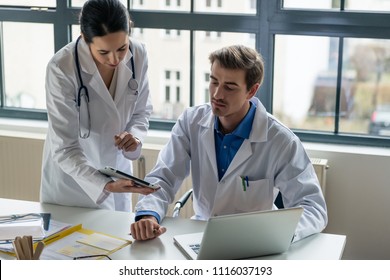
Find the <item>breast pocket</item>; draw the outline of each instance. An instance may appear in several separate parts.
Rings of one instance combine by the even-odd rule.
[[[268,179],[255,180],[251,180],[249,176],[248,180],[239,176],[236,178],[235,195],[235,207],[237,212],[245,212],[267,210],[271,209],[273,204],[273,188],[270,183],[272,181]]]

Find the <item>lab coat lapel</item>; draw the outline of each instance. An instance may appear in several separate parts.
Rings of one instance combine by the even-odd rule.
[[[89,94],[96,94],[100,96],[102,100],[110,106],[118,114],[116,107],[112,98],[100,75],[95,63],[91,54],[88,46],[82,38],[79,42],[79,47],[78,47],[81,72],[84,85],[89,88]]]
[[[230,173],[234,172],[234,170],[240,167],[248,158],[252,156],[253,152],[252,151],[251,142],[249,139],[245,139],[241,146],[234,157],[225,174],[224,177],[229,175]]]
[[[268,121],[266,109],[264,107],[259,101],[258,99],[253,98],[252,100],[256,105],[256,111],[253,123],[251,132],[249,136],[249,139],[245,139],[234,158],[226,172],[225,177],[232,173],[244,163],[248,158],[252,156],[253,152],[252,147],[252,143],[263,142],[267,141],[268,134],[267,133]]]
[[[117,70],[118,72],[116,89],[115,96],[115,104],[119,104],[119,103],[123,102],[123,98],[128,94],[130,89],[128,85],[130,80],[132,76],[131,64],[130,61],[129,61],[132,55],[129,50],[124,60],[118,65],[118,69]]]
[[[203,130],[201,131],[201,135],[200,139],[202,139],[202,141],[201,145],[204,145],[207,157],[210,162],[210,166],[212,169],[217,178],[218,178],[218,174],[216,162],[215,144],[214,135],[214,117],[210,110],[210,113],[208,114],[203,118],[199,121],[199,125],[202,126]]]

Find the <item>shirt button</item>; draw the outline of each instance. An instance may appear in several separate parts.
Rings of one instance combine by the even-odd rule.
[[[225,149],[228,147],[225,145],[224,148]]]

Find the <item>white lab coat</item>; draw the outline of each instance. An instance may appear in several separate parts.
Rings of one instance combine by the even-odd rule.
[[[131,207],[131,194],[117,193],[108,194],[102,190],[111,179],[99,173],[98,169],[108,165],[132,174],[131,160],[139,158],[141,146],[134,152],[123,152],[114,146],[114,135],[124,131],[127,131],[142,141],[146,134],[149,124],[149,119],[152,109],[149,93],[149,87],[147,73],[148,64],[147,55],[144,45],[132,39],[131,43],[135,66],[135,77],[139,84],[138,93],[130,89],[128,83],[132,76],[131,55],[129,51],[124,59],[118,66],[116,91],[114,100],[107,89],[97,69],[87,44],[81,39],[78,45],[78,50],[82,79],[89,92],[89,108],[91,120],[90,138],[84,139],[79,137],[78,109],[76,105],[76,99],[79,87],[79,82],[74,58],[75,48],[75,42],[70,43],[55,54],[47,66],[46,85],[46,91],[48,118],[48,132],[44,147],[40,198],[42,202],[53,203],[63,205],[130,211]]]
[[[214,139],[214,117],[209,104],[187,109],[178,120],[172,131],[172,136],[170,140],[160,153],[157,164],[144,180],[161,185],[162,189],[154,194],[147,196],[141,196],[136,206],[136,211],[156,211],[162,220],[166,213],[168,204],[173,202],[174,197],[186,176],[191,172],[193,187],[193,205],[196,219],[206,220],[211,216],[270,209],[274,207],[273,202],[279,190],[282,194],[285,207],[303,206],[304,211],[296,232],[295,241],[314,233],[320,232],[327,225],[327,214],[326,205],[313,167],[299,139],[288,129],[267,112],[257,97],[252,99],[257,107],[252,129],[249,139],[245,139],[220,182],[218,176]],[[241,176],[249,176],[249,186],[244,192]]]

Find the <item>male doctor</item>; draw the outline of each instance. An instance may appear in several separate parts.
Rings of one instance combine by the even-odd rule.
[[[141,196],[136,206],[136,222],[131,225],[131,234],[137,240],[153,239],[167,231],[160,224],[183,181],[191,172],[193,188],[193,205],[195,214],[194,219],[206,220],[212,216],[272,209],[275,197],[280,190],[285,207],[302,206],[304,211],[296,231],[295,241],[323,230],[327,223],[327,208],[314,169],[302,144],[296,135],[267,112],[259,100],[255,95],[263,80],[264,68],[262,57],[253,49],[238,44],[220,49],[210,54],[211,69],[209,90],[211,103],[189,108],[180,116],[172,131],[170,140],[160,153],[156,166],[147,176],[145,180],[161,186],[160,190],[148,196]]]

